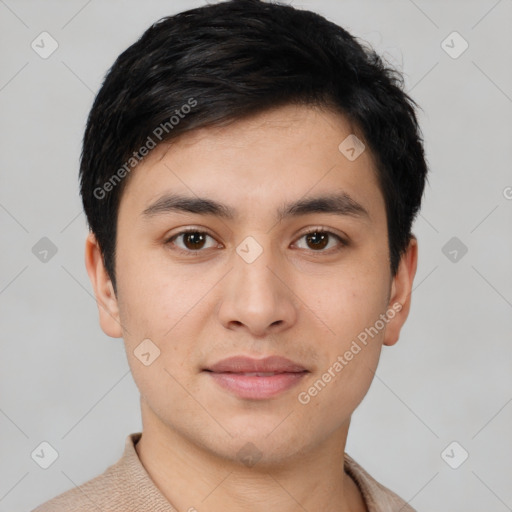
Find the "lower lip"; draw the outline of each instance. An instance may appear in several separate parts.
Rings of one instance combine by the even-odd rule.
[[[273,397],[297,385],[307,372],[286,373],[282,373],[271,376],[249,376],[241,374],[231,373],[221,373],[207,372],[221,387],[231,392],[240,398],[249,399],[265,399]]]

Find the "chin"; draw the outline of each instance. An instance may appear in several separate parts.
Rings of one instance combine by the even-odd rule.
[[[278,426],[283,418],[274,420],[271,425],[266,422],[257,422],[253,421],[244,425],[239,425],[237,430],[228,429],[233,437],[227,435],[203,440],[205,448],[217,456],[248,467],[256,466],[261,468],[279,465],[301,453],[309,441],[290,434],[290,428]]]

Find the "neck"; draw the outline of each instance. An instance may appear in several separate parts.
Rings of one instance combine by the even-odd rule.
[[[287,460],[263,466],[257,463],[249,467],[235,460],[220,457],[208,450],[199,446],[160,422],[147,406],[143,406],[143,435],[135,447],[140,460],[153,481],[165,498],[179,511],[200,511],[219,512],[227,510],[234,512],[261,512],[275,509],[285,512],[295,512],[299,510],[322,510],[326,512],[367,512],[358,487],[343,470],[344,454],[349,422],[340,431],[335,433],[320,446],[313,448]]]

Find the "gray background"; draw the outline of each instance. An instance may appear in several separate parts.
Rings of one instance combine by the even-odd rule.
[[[370,392],[354,415],[346,449],[370,474],[410,502],[418,511],[503,512],[512,509],[512,361],[512,250],[512,0],[444,1],[407,0],[385,1],[295,0],[292,4],[320,12],[368,42],[405,73],[406,88],[422,107],[421,120],[431,172],[423,209],[413,228],[419,239],[420,255],[410,317],[397,346],[386,348]],[[98,325],[97,309],[82,257],[87,230],[78,192],[78,160],[86,117],[104,75],[119,53],[160,17],[203,4],[199,1],[46,1],[0,0],[0,103],[1,115],[0,216],[2,240],[0,286],[1,355],[0,369],[0,512],[27,511],[54,496],[99,474],[122,455],[126,434],[141,430],[138,393],[129,372],[122,341],[105,336]],[[45,440],[56,449],[60,457],[46,470],[39,467],[30,455]],[[60,46],[48,59],[41,58],[30,46],[43,30],[49,32]],[[447,54],[441,43],[456,30],[470,45],[457,59]],[[41,262],[31,249],[45,236],[57,247],[57,253]],[[450,37],[445,44],[452,53],[460,51],[463,41]],[[460,464],[463,449],[470,455],[457,470],[445,463]],[[460,444],[453,449],[441,454],[453,440]],[[453,236],[457,245],[442,249]]]

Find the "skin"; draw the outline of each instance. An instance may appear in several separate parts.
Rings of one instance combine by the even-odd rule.
[[[124,339],[129,366],[141,394],[143,434],[136,448],[142,463],[163,495],[180,511],[195,510],[222,511],[314,510],[359,512],[367,510],[357,486],[343,470],[342,462],[351,415],[369,389],[383,345],[395,345],[409,312],[412,286],[417,264],[417,242],[413,236],[395,277],[390,272],[385,205],[368,148],[355,161],[349,161],[337,147],[354,130],[341,114],[304,106],[285,106],[221,127],[197,130],[153,150],[131,174],[119,206],[116,261],[117,295],[105,270],[99,246],[91,233],[86,240],[85,263],[97,298],[101,328],[109,336]],[[258,358],[279,354],[303,365],[310,371],[297,386],[265,401],[242,399],[219,387],[202,368],[229,356],[241,354]],[[276,221],[276,211],[284,203],[334,192],[346,192],[367,210],[368,217],[315,212]],[[234,219],[174,211],[145,219],[141,212],[166,192],[211,198],[237,210]],[[403,307],[307,405],[299,402],[298,395],[316,382],[361,333],[397,302]],[[160,350],[160,356],[147,367],[133,354],[138,345],[148,337]],[[250,265],[235,250],[247,236],[253,236],[264,252]],[[309,228],[331,232],[349,241],[344,246],[331,234],[326,247],[303,235]],[[254,466],[244,465],[238,451],[250,442],[261,458]],[[208,234],[202,245],[184,235],[165,243],[188,226]]]

